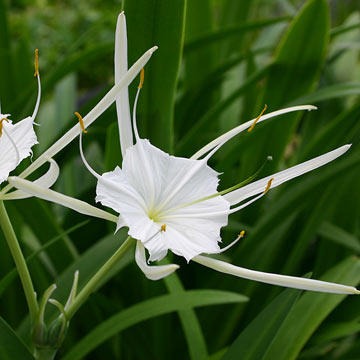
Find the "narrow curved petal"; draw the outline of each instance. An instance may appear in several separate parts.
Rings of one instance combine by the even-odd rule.
[[[171,274],[179,268],[179,266],[175,264],[164,265],[154,266],[148,266],[146,259],[145,249],[141,242],[142,241],[137,241],[137,244],[135,254],[135,258],[136,262],[139,267],[143,272],[148,279],[153,280],[158,280],[166,277]]]
[[[118,218],[113,215],[95,207],[85,202],[65,195],[57,192],[37,185],[30,181],[16,177],[9,177],[8,180],[10,184],[22,191],[27,192],[31,195],[49,201],[54,202],[74,210],[82,214],[104,219],[117,223]]]
[[[190,159],[198,159],[206,153],[217,146],[218,144],[226,142],[243,131],[251,127],[256,119],[255,118],[251,120],[234,128],[215,139],[195,153]],[[268,114],[261,116],[257,122],[258,123],[272,118],[280,115],[296,111],[305,110],[311,110],[318,109],[314,106],[310,105],[303,105],[297,106],[287,108],[272,112]]]
[[[242,278],[275,285],[306,290],[321,292],[343,294],[360,294],[360,291],[353,287],[340,284],[332,283],[323,281],[304,278],[281,275],[251,270],[233,265],[219,260],[203,256],[198,256],[193,259],[195,262],[223,273],[233,275]]]
[[[52,186],[56,181],[59,175],[60,170],[55,160],[51,159],[47,160],[50,162],[50,166],[47,172],[43,175],[34,181],[32,182],[35,184],[44,188],[48,188]],[[20,190],[17,190],[10,193],[2,195],[0,193],[0,198],[3,200],[7,200],[24,199],[33,196],[28,193],[24,192]]]
[[[157,47],[155,46],[143,54],[141,58],[139,58],[121,79],[103,98],[83,119],[84,121],[85,127],[87,127],[92,123],[115,101],[123,87],[129,85],[149,60],[154,52],[156,51]],[[25,178],[45,163],[49,157],[53,157],[79,135],[81,130],[78,124],[77,124],[66,133],[20,174],[21,178]],[[12,186],[8,184],[3,191],[5,192],[9,191]]]
[[[126,149],[133,144],[133,137],[131,125],[131,121],[128,91],[128,86],[124,86],[120,91],[116,103],[118,122],[121,150],[123,157],[124,157]],[[126,73],[128,69],[127,48],[127,39],[126,20],[124,12],[121,12],[118,18],[115,35],[115,85],[117,85],[121,79]]]
[[[18,163],[32,154],[31,147],[38,143],[36,135],[33,126],[33,122],[31,117],[28,117],[13,125],[11,121],[3,123],[3,134],[0,138],[0,183],[6,180],[9,175],[9,173],[17,167]]]
[[[248,198],[263,192],[268,182],[272,178],[274,178],[271,185],[271,189],[279,185],[296,177],[306,173],[324,165],[332,161],[346,152],[352,146],[348,144],[315,158],[280,172],[271,175],[224,195],[224,198],[228,200],[232,206]]]

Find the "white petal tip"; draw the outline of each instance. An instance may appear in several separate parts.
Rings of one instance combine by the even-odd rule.
[[[308,110],[310,111],[312,110],[316,110],[319,108],[313,105],[306,105],[308,106]]]
[[[152,55],[158,48],[158,46],[156,46],[152,47],[152,48],[148,50],[149,54]]]
[[[353,294],[360,295],[360,290],[359,290],[355,288],[354,287]]]

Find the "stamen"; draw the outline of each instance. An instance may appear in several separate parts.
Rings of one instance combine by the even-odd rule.
[[[263,193],[264,194],[266,194],[269,190],[271,186],[273,180],[274,180],[273,176],[268,182],[266,187]]]
[[[266,110],[267,108],[267,106],[266,103],[263,109],[259,115],[255,120],[251,126],[248,130],[248,132],[251,132],[254,128],[257,122],[261,117]]]
[[[2,136],[3,130],[3,123],[4,121],[8,122],[10,121],[6,118],[2,118],[0,121],[0,137]]]
[[[99,180],[101,177],[96,171],[92,169],[85,158],[83,151],[82,140],[82,132],[80,132],[79,141],[79,145],[80,155],[83,162],[86,167],[93,176]]]
[[[85,130],[84,122],[82,116],[77,112],[75,112],[75,114],[78,118],[79,124],[80,122],[81,129],[83,133],[87,133],[89,131]]]
[[[234,245],[242,238],[245,236],[245,232],[243,229],[238,235],[236,239],[228,245],[220,250],[217,254],[222,253],[226,251],[232,247]]]
[[[164,224],[161,226],[161,232],[165,232],[166,230],[166,226],[168,225]]]
[[[142,86],[141,81],[140,84],[138,88],[137,91],[134,103],[133,112],[133,127],[134,133],[136,140],[138,140],[140,139],[137,127],[136,120],[136,111],[138,99],[140,92],[141,88],[140,85]]]
[[[144,81],[144,69],[143,67],[140,73],[140,82],[138,88],[138,89],[142,89]]]
[[[34,77],[40,76],[39,75],[39,69],[38,54],[38,49],[35,49],[35,63],[34,61],[35,68]]]

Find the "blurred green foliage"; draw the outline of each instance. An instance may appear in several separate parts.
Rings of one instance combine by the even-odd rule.
[[[359,254],[360,176],[360,58],[360,15],[358,1],[294,0],[160,0],[92,1],[0,0],[0,95],[2,111],[11,114],[14,121],[28,115],[36,100],[36,82],[32,76],[33,49],[39,48],[43,93],[37,131],[40,144],[33,150],[36,157],[75,122],[74,112],[87,113],[113,83],[113,43],[117,15],[124,7],[127,14],[129,42],[129,64],[154,44],[160,47],[146,67],[144,90],[139,100],[138,119],[140,133],[162,149],[180,156],[188,156],[221,133],[256,116],[267,103],[270,112],[292,104],[311,103],[319,107],[317,111],[282,117],[256,126],[253,132],[240,135],[223,147],[211,162],[211,166],[222,173],[220,187],[225,188],[248,177],[269,154],[275,158],[267,172],[280,170],[348,143],[354,143],[349,153],[327,166],[273,190],[263,199],[230,218],[229,225],[222,230],[225,245],[243,228],[248,232],[240,244],[222,256],[232,263],[258,270],[299,276],[312,271],[313,277],[355,285],[360,283]],[[71,322],[68,335],[58,358],[75,359],[224,359],[357,359],[360,347],[360,298],[287,290],[222,275],[170,255],[170,260],[182,265],[177,274],[158,282],[147,281],[130,256],[120,264],[107,283],[92,297]],[[103,221],[86,217],[37,198],[6,203],[26,256],[39,251],[49,242],[53,243],[28,263],[39,295],[54,281],[59,285],[55,298],[63,300],[69,289],[74,270],[80,269],[80,287],[102,265],[124,239],[125,231],[113,236],[114,228]],[[14,332],[7,331],[9,324],[24,342],[28,343],[28,323],[21,285],[14,275],[12,259],[0,233],[0,302],[1,330],[24,353]],[[116,112],[114,105],[89,128],[84,140],[87,159],[98,172],[110,170],[122,162],[117,137]],[[94,204],[95,181],[80,162],[76,141],[55,157],[62,169],[55,189]],[[250,301],[241,303],[234,292],[246,295]],[[130,87],[131,104],[134,98],[136,81]],[[192,299],[185,308],[178,299]],[[200,291],[205,289],[225,290],[221,293]],[[0,348],[5,338],[0,334]],[[123,322],[115,328],[116,319]]]

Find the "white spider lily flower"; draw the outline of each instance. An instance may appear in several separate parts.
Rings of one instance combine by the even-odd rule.
[[[120,133],[125,132],[120,138],[123,157],[122,168],[118,167],[113,171],[99,175],[87,163],[82,150],[82,131],[86,128],[80,116],[80,153],[85,166],[98,180],[96,191],[96,200],[120,213],[117,222],[117,230],[125,226],[129,228],[129,235],[137,240],[135,259],[139,267],[149,279],[155,280],[165,277],[177,269],[178,265],[149,266],[146,259],[145,247],[150,255],[149,261],[158,261],[164,258],[169,250],[178,255],[224,273],[266,283],[315,291],[354,294],[360,293],[355,287],[302,278],[267,273],[246,269],[211,258],[199,255],[221,253],[237,242],[244,235],[243,231],[233,243],[223,249],[219,247],[221,228],[227,225],[229,215],[247,206],[263,196],[273,187],[324,165],[342,155],[349,149],[350,145],[346,145],[323,155],[245,186],[236,185],[229,189],[217,193],[218,173],[206,164],[210,157],[225,143],[245,129],[252,128],[254,124],[279,115],[295,111],[316,109],[313,105],[305,105],[279,110],[252,120],[233,129],[208,144],[189,159],[172,156],[155,147],[146,139],[141,139],[137,131],[135,114],[137,102],[143,79],[142,72],[140,84],[135,100],[132,127],[130,119],[127,90],[121,92],[117,100],[117,108]],[[23,180],[12,178],[9,181],[22,190],[69,207],[77,211],[91,215],[88,209],[84,210],[82,202],[75,204],[76,200]],[[126,33],[125,16],[121,13],[118,20],[115,61],[119,77],[126,69]],[[136,141],[133,146],[133,134]]]
[[[96,200],[119,213],[118,229],[126,225],[129,229],[129,235],[137,240],[136,261],[140,268],[148,278],[154,280],[164,277],[176,270],[177,266],[173,264],[159,267],[147,265],[145,247],[150,255],[149,261],[158,261],[164,258],[169,250],[177,255],[185,257],[187,261],[192,260],[218,271],[249,279],[272,284],[315,291],[354,294],[360,293],[353,287],[314,280],[260,272],[241,268],[200,254],[215,254],[227,249],[240,239],[243,233],[229,246],[223,249],[219,247],[221,228],[227,225],[228,216],[252,203],[267,193],[270,188],[324,165],[345,153],[351,146],[346,145],[323,155],[240,188],[236,186],[221,192],[217,192],[219,174],[208,166],[207,161],[222,145],[238,133],[238,129],[214,142],[206,148],[207,155],[201,159],[188,159],[172,156],[151,145],[149,140],[140,138],[137,130],[135,114],[137,101],[143,78],[143,73],[134,106],[133,127],[136,143],[126,148],[121,169],[117,167],[112,171],[99,175],[87,163],[82,150],[82,134],[80,134],[80,152],[84,163],[90,172],[98,179]],[[276,115],[287,112],[306,109],[311,110],[313,106],[302,106],[275,112]],[[244,130],[257,122],[262,120],[261,116],[241,128]]]
[[[32,115],[14,124],[12,122],[9,118],[11,114],[2,114],[0,108],[0,153],[2,154],[0,160],[0,183],[6,181],[10,172],[16,168],[22,160],[33,154],[31,148],[38,143],[34,128],[35,121],[39,107],[41,96],[41,87],[40,76],[38,68],[38,51],[35,50],[35,76],[37,77],[38,87],[38,92],[36,104]]]

